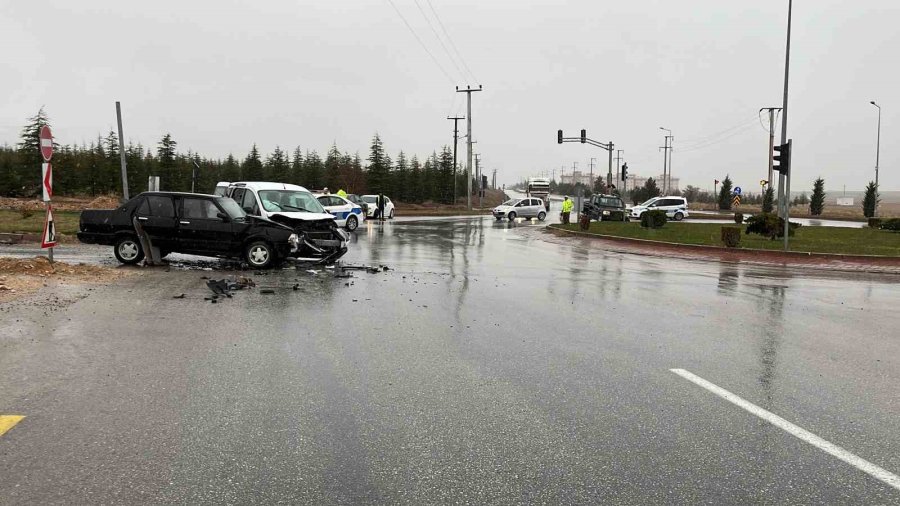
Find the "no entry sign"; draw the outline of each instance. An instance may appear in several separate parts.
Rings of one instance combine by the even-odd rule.
[[[53,152],[53,140],[51,130],[47,125],[41,127],[39,135],[40,139],[40,148],[43,159],[47,162],[51,160]]]

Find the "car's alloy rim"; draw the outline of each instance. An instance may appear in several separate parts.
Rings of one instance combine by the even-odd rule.
[[[251,249],[249,257],[251,262],[257,265],[265,264],[269,256],[267,248],[260,246],[256,246]]]
[[[119,253],[122,258],[128,260],[132,260],[137,257],[138,253],[138,248],[136,243],[129,241],[127,241],[120,244],[119,249]]]

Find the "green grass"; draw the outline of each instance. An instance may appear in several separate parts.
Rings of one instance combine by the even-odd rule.
[[[42,233],[45,219],[45,211],[34,211],[30,217],[25,218],[21,211],[5,210],[0,210],[0,233]],[[53,215],[58,234],[74,235],[78,230],[80,212],[62,211],[54,211]]]
[[[790,240],[790,251],[822,253],[900,256],[900,233],[867,228],[801,227]],[[619,222],[591,222],[589,233],[677,243],[723,247],[720,232],[722,226],[738,226],[718,223],[668,223],[661,229],[643,229],[638,222],[623,223]],[[741,233],[741,248],[756,249],[781,250],[783,246],[781,238],[773,241],[758,235]],[[570,230],[579,230],[577,223],[559,227]]]

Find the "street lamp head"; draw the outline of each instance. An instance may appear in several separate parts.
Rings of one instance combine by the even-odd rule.
[[[870,102],[872,105],[876,105],[875,101],[870,101]]]

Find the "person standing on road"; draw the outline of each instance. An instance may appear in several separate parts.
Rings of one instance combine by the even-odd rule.
[[[337,196],[341,197],[346,199],[348,194],[342,189],[339,189],[337,193]]]
[[[384,213],[385,209],[385,199],[384,195],[380,193],[378,196],[377,200],[378,212],[378,216],[380,221],[384,221],[385,219]]]
[[[561,215],[563,224],[570,224],[570,214],[574,206],[573,202],[569,199],[566,195],[562,204],[562,210]]]

